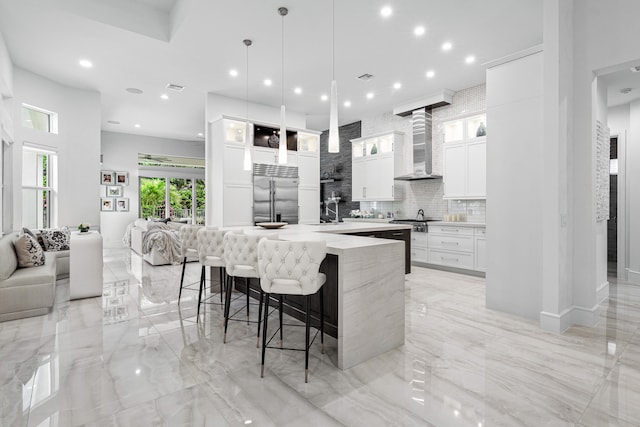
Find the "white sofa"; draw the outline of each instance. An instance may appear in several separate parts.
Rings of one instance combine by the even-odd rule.
[[[47,314],[54,303],[57,265],[60,259],[57,252],[45,252],[45,264],[41,266],[25,268],[18,267],[18,260],[14,248],[14,244],[18,236],[17,232],[0,237],[0,322],[38,315]],[[68,275],[68,255],[67,258],[67,271]]]
[[[152,248],[151,253],[144,254],[142,250],[142,245],[145,233],[147,232],[149,221],[142,219],[137,219],[134,223],[134,225],[131,229],[131,249],[138,254],[151,265],[160,265],[171,264],[171,262],[164,257],[156,248]],[[179,232],[180,227],[186,224],[169,221],[167,224],[170,228]]]

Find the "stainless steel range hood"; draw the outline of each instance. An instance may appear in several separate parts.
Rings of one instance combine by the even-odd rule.
[[[440,94],[399,107],[394,109],[394,114],[402,116],[412,114],[412,133],[413,171],[408,174],[393,178],[399,180],[408,181],[426,179],[439,179],[443,176],[433,174],[432,153],[432,123],[431,108],[447,105],[451,103],[453,91],[445,91]]]

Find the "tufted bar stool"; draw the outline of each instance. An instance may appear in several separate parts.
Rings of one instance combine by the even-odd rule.
[[[217,230],[217,227],[201,227],[197,232],[197,245],[199,257],[199,262],[202,267],[201,272],[199,295],[198,300],[197,321],[199,321],[200,306],[202,302],[202,292],[205,287],[206,267],[220,267],[220,304],[223,303],[224,271],[225,264],[224,257],[224,250],[223,241],[226,231]]]
[[[260,276],[260,284],[267,302],[271,294],[290,295],[300,295],[305,297],[305,384],[308,380],[308,370],[310,339],[310,298],[319,291],[320,297],[320,333],[323,353],[324,313],[324,302],[322,287],[326,280],[325,274],[319,272],[320,266],[326,255],[326,241],[278,241],[263,239],[258,243],[258,268]],[[268,302],[267,304],[263,323],[261,377],[264,375],[264,366],[266,349],[268,345],[267,337],[268,317]],[[282,334],[282,321],[279,329]]]
[[[180,236],[182,248],[183,261],[182,262],[182,270],[178,303],[180,303],[180,300],[182,291],[187,259],[192,258],[198,259],[199,257],[197,243],[197,232],[203,226],[199,225],[185,225],[180,228]]]
[[[247,323],[249,323],[250,305],[250,279],[259,279],[258,268],[258,242],[266,236],[262,233],[253,233],[249,234],[234,232],[225,233],[223,241],[225,266],[227,276],[225,290],[226,294],[225,305],[224,337],[222,342],[226,343],[228,324],[238,312],[231,314],[231,298],[233,285],[236,277],[246,278],[246,301]],[[257,346],[259,342],[260,326],[262,314],[263,293],[260,289],[259,310],[258,319],[254,322],[258,323],[257,338]]]

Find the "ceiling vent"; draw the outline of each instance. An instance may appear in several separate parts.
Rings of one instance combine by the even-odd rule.
[[[365,73],[361,75],[356,77],[358,79],[362,81],[369,81],[373,79],[374,77],[373,75],[368,73]]]
[[[167,84],[166,88],[175,91],[180,92],[184,90],[184,86],[179,85],[170,83],[168,84]]]
[[[622,88],[624,89],[620,89],[620,93],[624,94],[625,95],[630,93],[634,89],[630,88]]]

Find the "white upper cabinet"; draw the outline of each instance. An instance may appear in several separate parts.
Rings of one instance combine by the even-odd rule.
[[[402,159],[403,133],[394,131],[372,136],[359,138],[352,140],[352,196],[354,201],[390,201],[397,198],[394,182],[394,176],[402,174]]]
[[[443,123],[444,137],[443,151],[444,167],[444,199],[486,199],[486,114],[480,114],[450,121]]]

